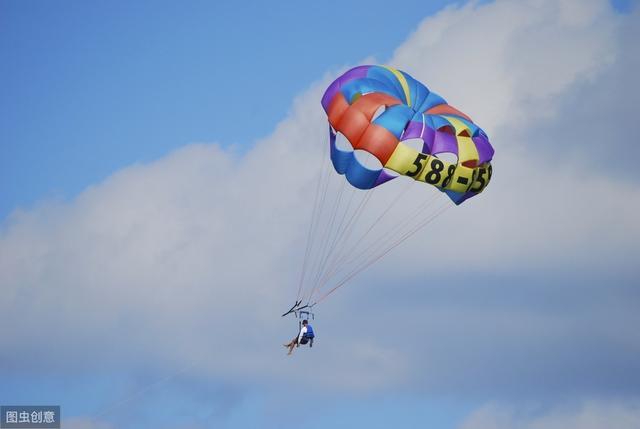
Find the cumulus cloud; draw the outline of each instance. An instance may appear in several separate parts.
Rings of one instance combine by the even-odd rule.
[[[507,261],[509,266],[524,258],[544,258],[564,262],[576,260],[593,263],[604,257],[607,264],[618,262],[614,249],[634,247],[639,233],[633,214],[639,207],[640,198],[635,181],[622,181],[611,171],[617,169],[612,163],[605,169],[593,168],[593,161],[603,159],[591,142],[610,128],[602,122],[584,120],[584,110],[605,117],[616,115],[631,122],[632,109],[619,109],[619,100],[613,94],[598,96],[596,104],[589,89],[614,86],[620,90],[636,86],[629,74],[624,81],[612,81],[611,76],[625,73],[638,54],[630,51],[627,36],[638,16],[617,17],[606,2],[497,2],[486,5],[470,3],[460,9],[450,8],[423,22],[418,29],[396,52],[392,64],[409,71],[445,95],[450,103],[461,106],[488,132],[498,150],[495,159],[495,174],[490,194],[471,202],[480,233],[474,232],[474,239],[488,244],[493,260]],[[603,152],[622,154],[632,150],[621,129],[607,140],[611,147]],[[464,261],[488,264],[474,254]],[[588,247],[595,242],[602,251],[579,251]],[[459,211],[458,225],[469,214]],[[638,92],[632,89],[629,100]],[[576,100],[567,106],[566,99]]]
[[[517,410],[496,404],[487,405],[475,411],[460,425],[459,429],[597,429],[606,428],[629,429],[640,427],[640,403],[627,401],[619,402],[595,401],[590,401],[570,406],[558,406],[545,410],[536,409],[536,407],[525,407]]]
[[[403,386],[434,391],[513,392],[527,382],[544,391],[544,374],[559,382],[551,384],[555,390],[635,389],[640,349],[633,327],[639,322],[634,305],[639,298],[632,285],[640,235],[635,213],[640,209],[640,193],[634,183],[606,170],[586,169],[579,152],[580,133],[545,133],[541,144],[536,125],[543,121],[547,130],[564,129],[563,124],[592,119],[600,111],[616,111],[619,102],[599,92],[597,105],[583,104],[577,94],[607,84],[610,75],[631,80],[631,74],[619,71],[639,55],[625,36],[637,21],[637,15],[617,16],[606,1],[529,1],[454,6],[428,19],[398,49],[389,63],[411,73],[471,116],[488,132],[496,149],[494,180],[484,194],[447,213],[432,229],[410,241],[324,306],[319,346],[301,359],[283,360],[281,345],[296,327],[276,316],[292,300],[302,260],[320,151],[326,143],[326,122],[318,101],[333,72],[297,98],[287,118],[271,134],[241,156],[216,144],[192,144],[147,165],[134,165],[89,188],[69,202],[43,204],[31,210],[14,212],[0,232],[0,337],[10,340],[14,347],[0,350],[3,367],[16,371],[54,367],[82,373],[104,368],[169,373],[189,365],[189,374],[227,383],[277,386],[283,377],[333,389],[366,390]],[[600,378],[588,376],[597,368],[619,365],[624,369]],[[406,322],[417,328],[422,340],[415,341],[402,331]],[[356,316],[369,330],[353,337]],[[39,351],[45,344],[50,352],[45,366]],[[629,139],[615,141],[620,148],[632,145]],[[354,315],[357,303],[369,310]],[[308,365],[317,368],[311,375],[303,370]],[[572,119],[577,104],[581,113]]]
[[[554,115],[556,104],[570,87],[582,82],[595,79],[616,61],[622,47],[617,39],[619,19],[607,3],[602,1],[577,2],[570,1],[540,1],[518,2],[498,1],[483,5],[471,1],[461,8],[448,8],[432,18],[424,20],[414,34],[396,50],[393,60],[394,64],[413,71],[431,85],[432,89],[441,91],[453,105],[460,105],[480,124],[493,133],[506,126],[531,127],[540,118]],[[518,143],[512,141],[504,144],[511,146]]]

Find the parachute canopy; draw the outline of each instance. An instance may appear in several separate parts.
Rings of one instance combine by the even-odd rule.
[[[330,124],[330,157],[334,168],[353,186],[360,189],[370,189],[401,175],[432,185],[445,192],[456,205],[483,191],[490,181],[492,173],[491,161],[494,151],[484,131],[472,122],[470,117],[446,103],[444,99],[406,73],[387,66],[365,65],[353,68],[335,80],[327,89],[322,99],[322,104]],[[354,155],[356,150],[365,151],[374,156],[381,164],[380,168],[369,168]],[[341,133],[351,145],[350,150],[344,150],[336,145],[336,133]],[[422,150],[418,151],[409,145],[407,140],[422,139]],[[451,156],[456,162],[449,162]]]

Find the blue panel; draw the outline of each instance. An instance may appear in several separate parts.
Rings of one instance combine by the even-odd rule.
[[[403,103],[407,104],[407,101],[402,86],[395,75],[391,71],[384,67],[372,67],[368,72],[368,77],[378,80],[387,84],[395,89],[395,97],[399,98]]]
[[[412,116],[410,119],[410,121],[421,123],[423,122],[423,118],[425,118],[425,116],[423,113],[414,111]]]
[[[433,125],[436,130],[444,126],[447,126],[452,128],[455,129],[447,119],[439,115],[428,115],[431,117]]]
[[[335,144],[335,134],[332,133],[330,140],[330,157],[333,165],[336,171],[340,174],[344,174],[346,171],[351,161],[354,156],[352,151],[343,151],[337,148]]]
[[[412,106],[416,111],[420,112],[424,111],[420,108],[424,103],[430,93],[426,86],[415,80],[416,85],[415,96],[412,94],[412,101]]]
[[[446,104],[446,102],[443,98],[436,94],[432,92],[430,92],[427,97],[422,104],[417,110],[423,112],[437,105],[442,104]]]
[[[469,198],[465,196],[465,193],[456,192],[451,190],[444,190],[443,192],[457,205],[461,204],[464,200]]]
[[[383,169],[373,170],[369,169],[363,165],[357,160],[353,151],[346,151],[338,149],[335,144],[336,136],[331,130],[330,135],[330,157],[335,170],[340,174],[344,174],[348,182],[353,186],[360,189],[369,189],[374,188]]]
[[[432,115],[424,115],[425,119],[425,124],[430,128],[434,130],[436,129],[436,125],[435,125],[433,120],[434,116]]]
[[[343,85],[340,90],[350,104],[354,96],[358,93],[363,94],[373,92],[381,92],[399,99],[402,100],[398,95],[392,86],[378,80],[366,78],[354,80]]]
[[[414,114],[414,111],[406,105],[396,105],[388,108],[377,118],[373,122],[374,124],[382,126],[392,133],[395,137],[399,139],[408,122],[410,121]]]
[[[382,170],[370,170],[363,165],[353,156],[351,163],[350,163],[346,173],[346,177],[350,184],[359,189],[370,189],[374,187],[379,175]]]

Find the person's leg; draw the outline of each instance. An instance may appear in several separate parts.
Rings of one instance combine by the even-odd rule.
[[[297,343],[297,336],[289,343],[288,348],[289,346],[288,355],[290,355],[291,354],[293,350]]]

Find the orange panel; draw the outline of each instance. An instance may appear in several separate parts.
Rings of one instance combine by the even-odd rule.
[[[398,143],[398,139],[393,134],[383,127],[371,123],[362,136],[360,140],[354,148],[365,150],[373,154],[384,165],[393,153]]]
[[[345,112],[349,107],[349,105],[341,92],[337,92],[329,104],[327,113],[328,119],[331,124],[335,129],[341,118]]]
[[[369,124],[370,122],[362,112],[350,106],[343,114],[335,128],[339,131],[350,141],[353,146],[357,145],[360,138]]]
[[[451,114],[460,116],[464,118],[473,123],[473,121],[465,114],[451,106],[447,104],[442,104],[435,106],[425,112],[427,114],[435,114],[444,115]]]
[[[352,107],[355,108],[364,113],[368,120],[370,121],[377,110],[381,105],[389,106],[401,104],[401,101],[394,97],[380,93],[370,93],[361,97],[353,103]]]

